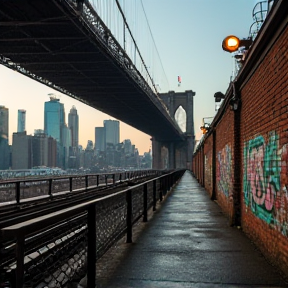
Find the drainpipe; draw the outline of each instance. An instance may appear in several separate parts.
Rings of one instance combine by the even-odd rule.
[[[231,110],[235,111],[234,112],[234,168],[233,199],[233,203],[234,211],[232,219],[230,219],[231,223],[229,224],[237,226],[241,226],[241,172],[242,166],[241,147],[240,143],[241,139],[241,97],[237,81],[233,81],[233,96],[229,102]]]

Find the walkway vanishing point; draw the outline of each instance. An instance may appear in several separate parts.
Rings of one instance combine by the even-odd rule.
[[[161,287],[170,288],[187,287],[200,288],[244,288],[288,287],[287,283],[273,266],[269,264],[253,243],[246,237],[239,227],[230,227],[227,220],[217,203],[211,201],[207,193],[189,172],[186,172],[172,192],[158,208],[154,215],[150,214],[150,218],[147,223],[136,225],[135,237],[132,244],[126,244],[124,238],[98,261],[96,271],[97,275],[96,282],[97,288],[129,288],[157,288]],[[85,281],[81,282],[79,287],[85,287]]]

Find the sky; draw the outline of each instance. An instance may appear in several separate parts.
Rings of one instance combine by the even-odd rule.
[[[196,140],[200,139],[202,135],[200,128],[203,118],[215,117],[215,108],[214,93],[218,91],[225,93],[228,88],[235,66],[235,61],[231,54],[223,51],[221,47],[222,40],[227,36],[232,34],[242,38],[248,37],[250,27],[253,23],[252,12],[255,4],[260,1],[252,0],[142,0],[153,37],[165,71],[169,84],[168,90],[179,92],[190,90],[196,92],[194,99],[194,120]],[[28,134],[34,134],[34,129],[44,129],[44,102],[49,100],[48,94],[52,93],[59,98],[60,102],[65,104],[66,122],[68,122],[68,114],[73,105],[77,108],[79,119],[79,144],[85,148],[88,140],[95,141],[94,128],[103,126],[103,120],[115,118],[101,112],[22,75],[17,72],[0,65],[0,103],[9,109],[9,140],[11,145],[12,133],[17,131],[17,109],[26,109],[26,129]],[[120,140],[129,139],[138,149],[141,155],[151,149],[151,136],[143,133],[120,121]],[[178,87],[178,75],[183,79]]]

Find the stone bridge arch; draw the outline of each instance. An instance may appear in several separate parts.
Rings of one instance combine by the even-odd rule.
[[[170,92],[159,94],[159,96],[167,107],[171,117],[175,119],[175,115],[178,109],[182,107],[186,113],[186,129],[182,129],[186,137],[186,141],[181,143],[173,142],[166,143],[160,142],[153,138],[152,140],[153,162],[153,168],[158,169],[165,169],[184,168],[191,169],[192,162],[192,158],[194,147],[195,139],[194,126],[193,103],[193,97],[197,94],[191,90],[187,91],[183,92],[168,91]],[[163,161],[165,156],[163,153],[163,147],[166,147],[168,150],[168,157],[167,161]],[[163,167],[163,163],[166,163],[166,167]]]

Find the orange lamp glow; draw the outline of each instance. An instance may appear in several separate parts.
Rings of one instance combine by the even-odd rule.
[[[203,126],[201,126],[200,129],[202,130],[202,134],[206,134],[207,133],[207,129]]]
[[[231,53],[237,51],[240,45],[240,39],[238,37],[231,35],[229,36],[228,36],[223,40],[222,45],[223,50]]]

